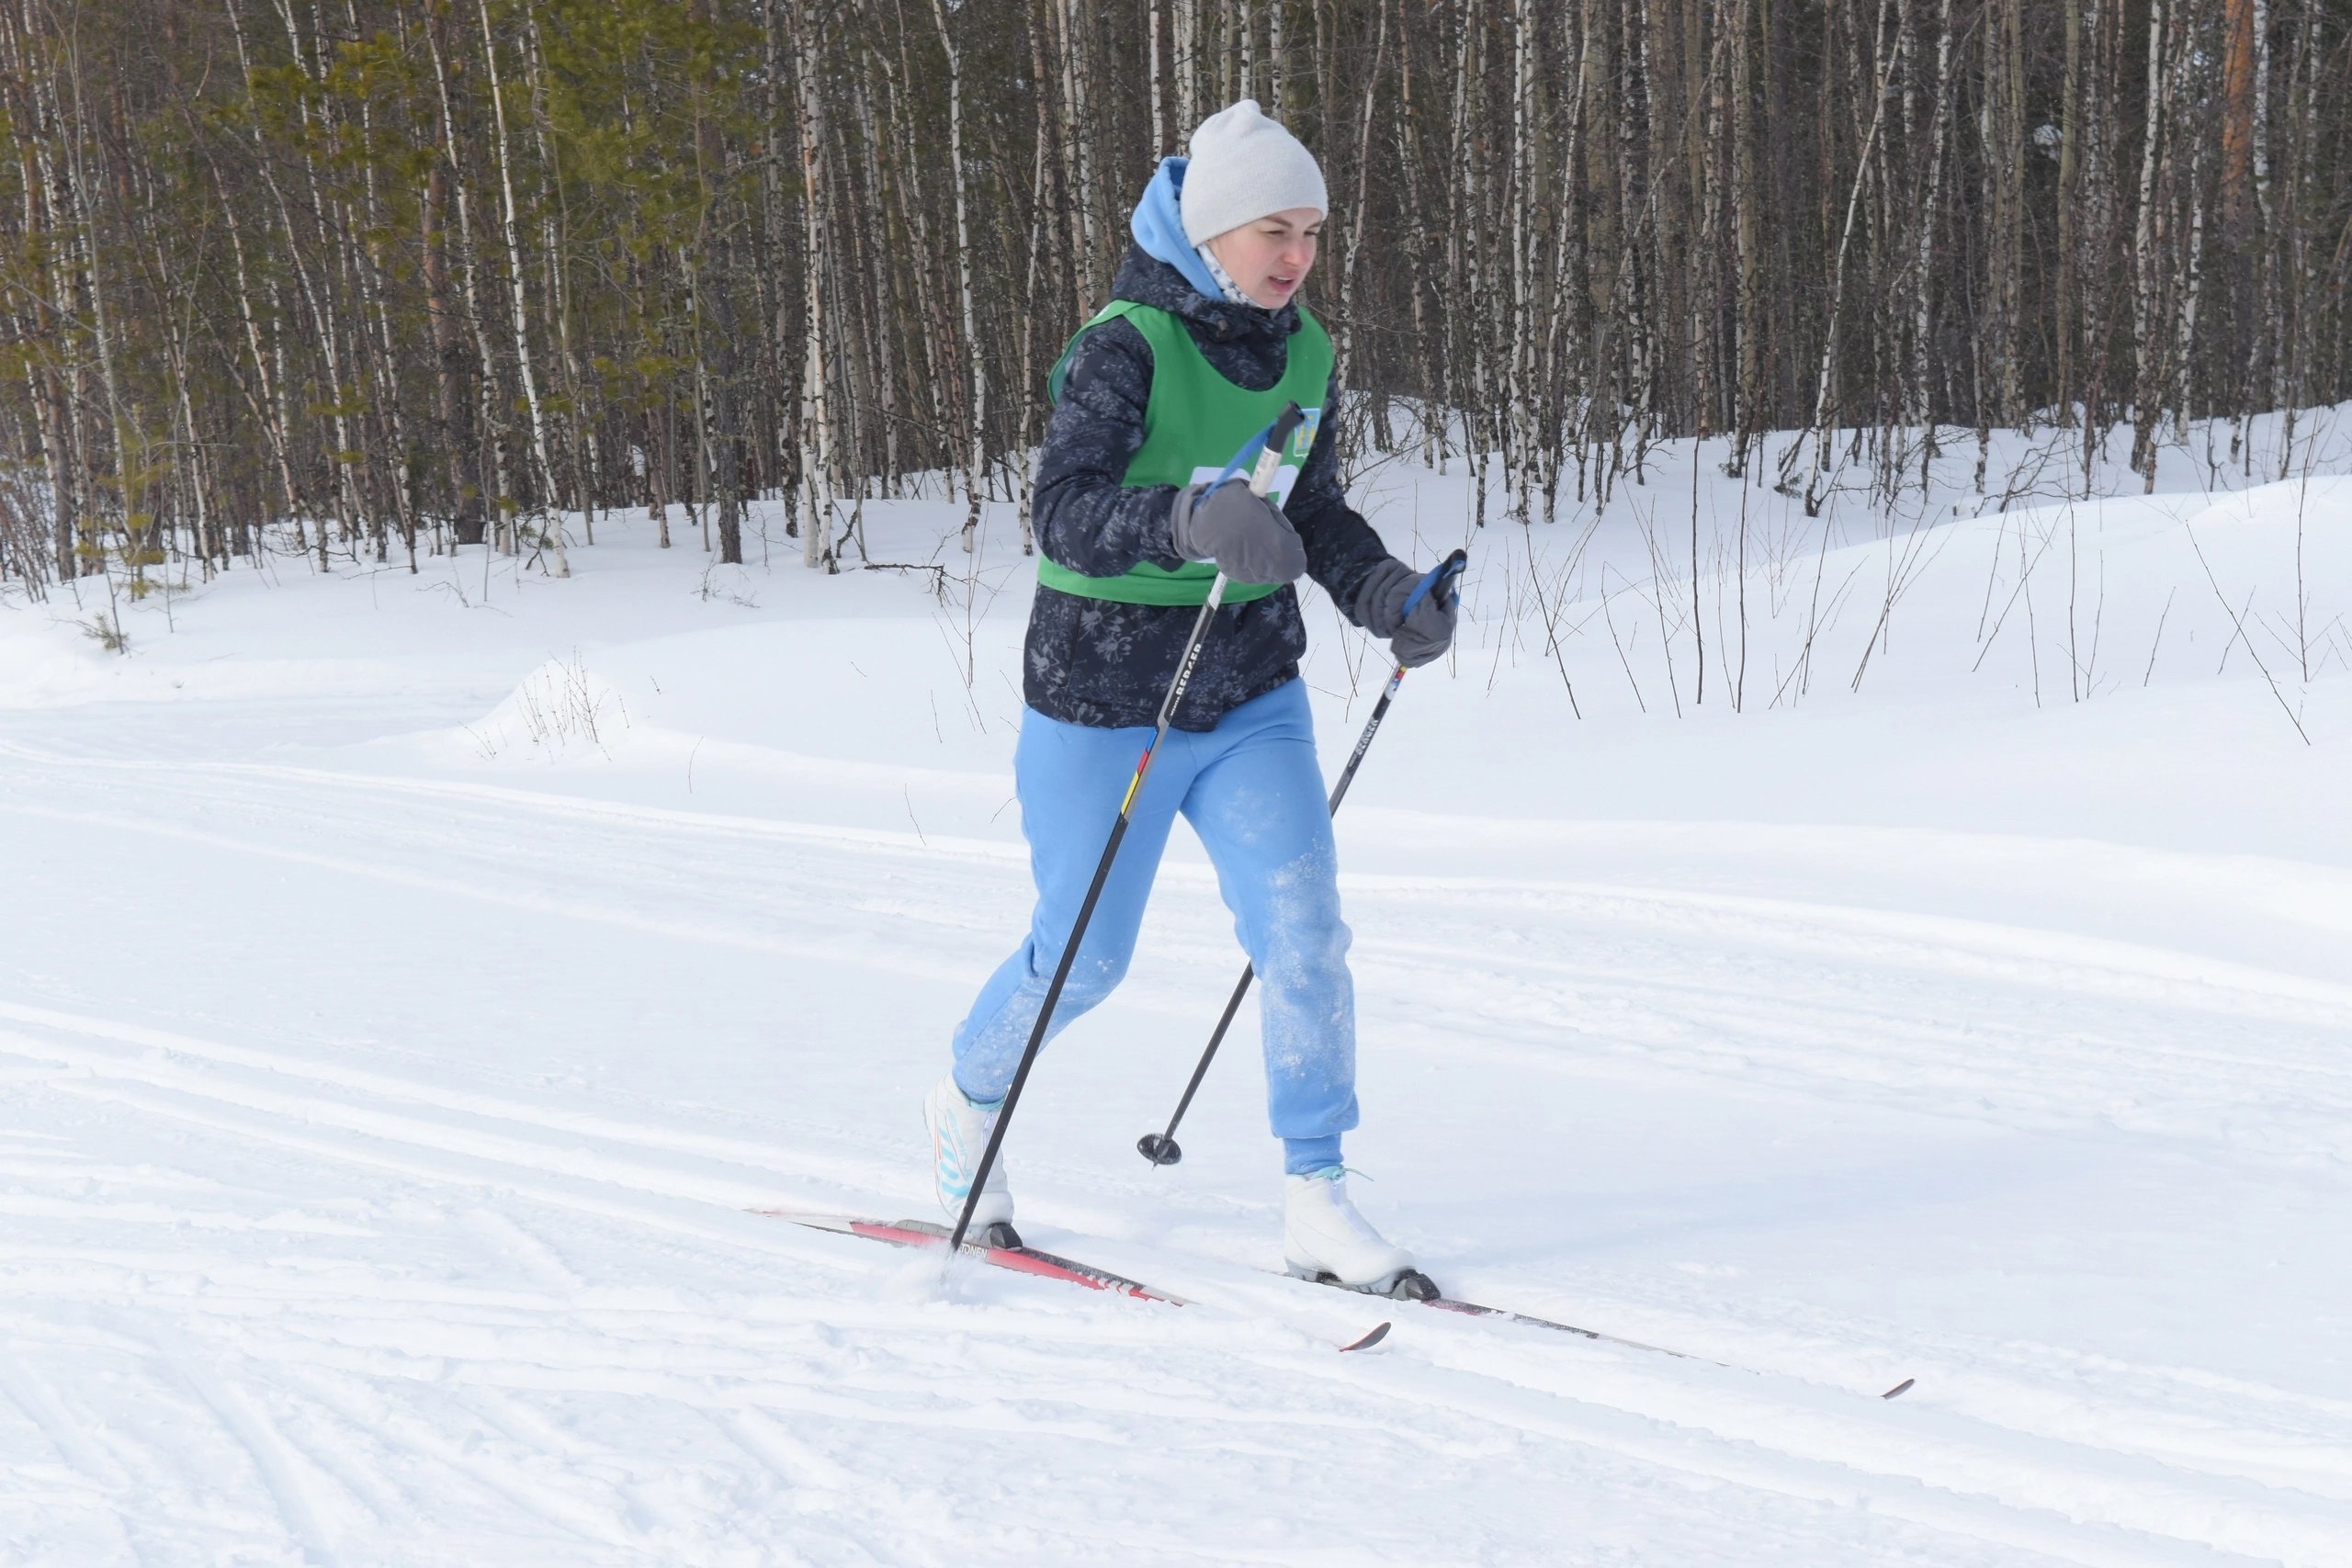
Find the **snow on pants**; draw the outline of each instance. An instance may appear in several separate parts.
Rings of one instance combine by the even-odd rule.
[[[1209,733],[1171,729],[1160,747],[1051,1022],[1054,1034],[1104,999],[1125,974],[1167,837],[1180,810],[1207,849],[1243,949],[1257,970],[1272,1131],[1285,1141],[1287,1168],[1303,1172],[1339,1162],[1339,1134],[1355,1126],[1353,997],[1336,879],[1336,854],[1304,682],[1295,679],[1228,712]],[[1006,1094],[1151,728],[1100,728],[1069,724],[1027,711],[1016,751],[1017,791],[1038,895],[1027,937],[988,980],[955,1037],[955,1079],[969,1098],[986,1103]]]

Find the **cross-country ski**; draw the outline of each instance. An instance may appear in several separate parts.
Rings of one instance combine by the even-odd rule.
[[[989,1266],[1170,1305],[1186,1305],[1185,1300],[1114,1272],[1023,1245],[1007,1224],[998,1223],[980,1239],[968,1239],[957,1245],[959,1253]],[[948,1227],[922,1221],[886,1222],[766,1210],[757,1212],[810,1227],[912,1248],[948,1247],[953,1234]],[[1338,1346],[1343,1351],[1367,1349],[1385,1340],[1393,1325],[1383,1320]]]
[[[961,1243],[958,1251],[989,1266],[1171,1305],[1188,1305],[1186,1300],[1110,1270],[1024,1245],[1008,1224],[1000,1222]],[[1415,1273],[1384,1294],[1445,1312],[1572,1335],[1592,1341],[1688,1359],[1687,1353],[1504,1308],[1461,1301],[1437,1294],[1433,1283]],[[921,1220],[883,1221],[775,1210],[759,1210],[762,1214],[814,1228],[911,1248],[947,1247],[952,1235],[948,1226]],[[1340,1347],[1343,1350],[1364,1349],[1384,1340],[1393,1325],[1385,1321]],[[1892,1400],[1914,1387],[1917,1380],[1906,1378],[1877,1397]],[[1308,1281],[1351,1289],[1327,1276]]]
[[[1414,1295],[1403,1298],[1437,1310],[1572,1335],[1600,1343],[1689,1359],[1691,1353],[1654,1345],[1510,1309],[1457,1300],[1442,1295]],[[1916,1386],[1916,1379],[1906,1377],[1877,1396],[1883,1399],[1894,1399]]]
[[[1525,1568],[2345,1568],[2352,1520],[2352,16],[2319,0],[1702,4],[871,0],[26,0],[0,20],[0,1568],[1430,1564]]]
[[[957,1244],[956,1250],[990,1266],[1171,1305],[1185,1305],[1184,1300],[1117,1274],[1023,1245],[1008,1225],[991,1225],[989,1234]],[[758,1213],[813,1228],[915,1248],[949,1247],[949,1228],[923,1221],[879,1221],[762,1209]]]

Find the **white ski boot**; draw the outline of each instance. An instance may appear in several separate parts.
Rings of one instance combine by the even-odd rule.
[[[1333,1166],[1311,1175],[1285,1175],[1285,1252],[1288,1272],[1296,1277],[1368,1292],[1430,1300],[1439,1294],[1434,1283],[1418,1270],[1411,1254],[1383,1238],[1354,1207],[1347,1194],[1344,1168]]]
[[[936,1196],[951,1224],[960,1217],[971,1190],[972,1174],[980,1160],[998,1119],[1001,1104],[975,1105],[948,1075],[936,1085],[924,1100],[923,1118],[932,1138]],[[1000,1150],[973,1213],[969,1236],[991,1246],[1020,1246],[1012,1227],[1013,1207],[1007,1180],[1006,1161]]]

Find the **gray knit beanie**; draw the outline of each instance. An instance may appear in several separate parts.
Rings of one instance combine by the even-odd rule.
[[[1209,117],[1193,134],[1179,202],[1186,238],[1197,247],[1217,235],[1275,212],[1300,208],[1328,212],[1328,194],[1324,177],[1313,155],[1279,123],[1265,117],[1255,99],[1244,99]]]

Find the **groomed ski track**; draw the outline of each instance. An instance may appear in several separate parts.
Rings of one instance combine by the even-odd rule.
[[[920,1211],[916,1100],[956,1000],[1019,919],[1024,878],[1016,845],[673,812],[509,789],[256,764],[130,761],[61,743],[0,747],[0,830],[12,843],[0,1042],[0,1558],[29,1563],[1165,1562],[1169,1562],[2338,1563],[2352,1535],[2352,1404],[2192,1355],[2194,1328],[2120,1322],[2108,1342],[2018,1337],[2010,1299],[1939,1302],[1884,1283],[1914,1267],[1935,1293],[1969,1269],[1870,1247],[1965,1203],[2112,1205],[2119,1242],[2175,1236],[2232,1267],[2267,1250],[2182,1237],[2207,1216],[2132,1211],[2187,1168],[2217,1213],[2282,1236],[2334,1196],[2352,1139],[2352,990],[2230,960],[1934,914],[1477,868],[1477,824],[1459,829],[1461,875],[1373,869],[1347,882],[1365,1036],[1367,1201],[1456,1292],[1740,1362],[1753,1374],[1368,1304],[1263,1276],[1278,1225],[1249,1052],[1205,1093],[1183,1170],[1146,1168],[1130,1146],[1180,1082],[1233,954],[1205,871],[1171,863],[1129,987],[1049,1055],[1011,1156],[1028,1237],[1201,1303],[1175,1313],[1032,1280],[936,1269],[751,1215],[752,1207]],[[1657,1236],[1771,1225],[1792,1207],[1818,1276],[1662,1262]],[[1697,1150],[1690,1190],[1589,1190],[1590,1173],[1678,1133]],[[1706,1166],[1707,1130],[1748,1147],[1772,1126],[1796,1153],[1775,1169]],[[1491,1153],[1540,1123],[1591,1139],[1566,1167]],[[1379,1314],[1398,1324],[1377,1351],[1341,1359],[1329,1347]],[[2062,1167],[2083,1140],[2117,1171],[2111,1187]],[[94,931],[119,963],[75,965]],[[1871,1395],[1903,1374],[1920,1384],[1894,1405]]]

